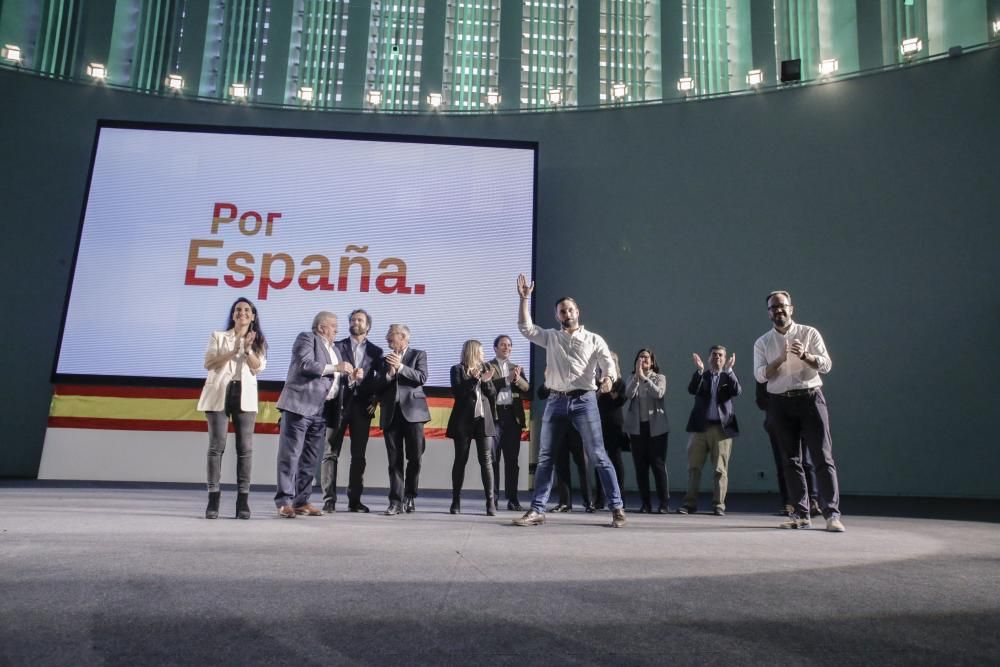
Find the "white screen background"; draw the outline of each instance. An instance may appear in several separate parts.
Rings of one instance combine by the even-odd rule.
[[[57,369],[59,375],[204,378],[203,356],[211,331],[224,328],[232,301],[243,295],[255,303],[269,344],[268,365],[261,380],[284,380],[295,335],[309,329],[315,312],[329,309],[340,318],[338,338],[346,336],[348,312],[360,306],[371,313],[375,323],[369,337],[382,347],[389,323],[405,323],[411,328],[411,346],[427,351],[431,386],[448,387],[448,369],[458,361],[464,339],[482,340],[489,359],[493,337],[503,332],[514,338],[513,360],[529,370],[529,344],[516,334],[516,274],[531,271],[533,234],[534,150],[521,148],[112,128],[100,131]],[[360,292],[360,270],[352,268],[347,291],[304,290],[297,284],[304,257],[316,254],[328,257],[335,284],[342,258],[348,245],[365,246],[372,266],[370,292]],[[235,220],[211,234],[214,203],[233,203],[239,211],[280,212],[271,234],[242,235]],[[286,289],[270,289],[265,300],[257,295],[263,253],[288,253],[295,262],[294,279]],[[425,284],[425,294],[383,294],[376,289],[379,262],[390,257],[406,261],[408,285]],[[197,267],[198,278],[218,278],[218,286],[184,284],[191,239],[223,241],[222,249],[202,249],[199,256],[218,260],[215,267]],[[253,254],[254,284],[235,289],[224,282],[227,257],[236,250]]]

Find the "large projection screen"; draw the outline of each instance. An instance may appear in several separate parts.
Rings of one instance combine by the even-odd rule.
[[[516,333],[516,274],[533,270],[536,145],[524,143],[444,143],[409,137],[282,134],[173,126],[137,126],[102,122],[98,128],[91,173],[54,377],[57,382],[138,379],[178,381],[204,380],[203,356],[211,331],[224,328],[232,301],[244,295],[256,304],[269,345],[268,363],[261,380],[283,381],[295,335],[309,329],[315,312],[328,309],[340,317],[339,337],[346,337],[349,311],[364,307],[373,317],[372,340],[382,346],[389,323],[402,323],[411,327],[411,346],[427,351],[430,387],[448,387],[450,367],[459,361],[462,343],[470,337],[482,341],[488,357],[495,335]],[[513,360],[530,372],[530,346],[515,337]]]

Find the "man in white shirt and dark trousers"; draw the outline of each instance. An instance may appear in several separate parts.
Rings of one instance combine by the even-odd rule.
[[[838,479],[833,456],[828,414],[820,376],[830,371],[832,363],[821,335],[815,328],[792,321],[793,309],[790,293],[776,290],[767,296],[768,313],[774,327],[754,343],[754,371],[757,381],[767,383],[768,400],[767,417],[776,435],[783,458],[785,477],[793,512],[780,528],[811,528],[808,497],[802,461],[802,448],[809,450],[815,468],[821,509],[826,520],[826,531],[843,533],[845,529],[840,517]]]
[[[606,394],[615,380],[616,366],[606,343],[599,335],[586,331],[579,323],[579,309],[574,299],[565,297],[556,302],[555,311],[561,329],[543,329],[533,324],[529,311],[529,298],[535,287],[521,274],[516,282],[520,298],[519,317],[519,331],[530,341],[546,349],[545,385],[550,389],[542,420],[538,458],[534,481],[535,486],[531,509],[521,517],[513,521],[514,525],[529,526],[543,524],[545,517],[544,512],[553,482],[553,445],[562,440],[568,428],[575,428],[580,435],[587,455],[596,470],[612,511],[612,527],[623,527],[626,521],[621,494],[613,467],[605,451],[595,388]],[[602,373],[599,382],[594,383],[598,372]]]

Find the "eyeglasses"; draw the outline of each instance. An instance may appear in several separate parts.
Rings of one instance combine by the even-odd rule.
[[[784,310],[793,305],[789,303],[785,304],[777,304],[772,306],[768,306],[768,311]]]

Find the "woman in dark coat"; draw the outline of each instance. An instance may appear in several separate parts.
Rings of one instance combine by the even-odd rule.
[[[492,440],[495,435],[495,388],[492,383],[493,371],[485,362],[482,345],[478,340],[467,340],[463,346],[461,362],[451,368],[450,376],[454,403],[447,427],[446,436],[454,440],[455,456],[452,473],[453,499],[449,510],[453,515],[461,512],[460,498],[471,444],[475,440],[486,502],[486,514],[494,517],[496,511],[493,480],[492,453]]]

